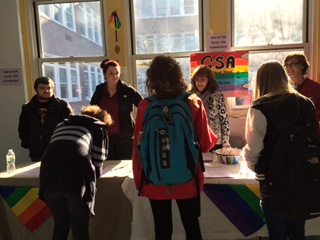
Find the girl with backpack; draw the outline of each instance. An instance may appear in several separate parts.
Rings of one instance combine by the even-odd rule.
[[[254,96],[254,100],[247,114],[245,138],[247,143],[244,149],[244,154],[248,167],[256,173],[256,178],[259,182],[261,195],[261,204],[265,217],[270,239],[273,240],[305,240],[305,222],[306,218],[301,217],[296,219],[292,219],[284,211],[287,207],[291,206],[291,199],[286,197],[288,189],[295,184],[288,174],[295,165],[290,162],[291,158],[285,156],[278,158],[277,155],[281,150],[276,150],[281,143],[277,141],[285,132],[293,126],[306,127],[310,128],[311,132],[316,136],[316,128],[317,124],[315,114],[315,108],[311,100],[301,95],[290,86],[288,80],[285,70],[281,64],[277,61],[269,61],[262,64],[259,68],[257,72],[253,90]],[[293,209],[293,211],[298,211],[298,209]],[[285,148],[288,146],[284,146],[280,148]],[[295,136],[289,135],[290,138]]]
[[[191,240],[201,240],[202,238],[198,218],[200,215],[200,197],[199,192],[203,190],[204,179],[201,164],[198,162],[197,171],[197,176],[187,183],[175,185],[170,189],[165,185],[156,185],[146,181],[143,177],[144,171],[139,158],[138,141],[141,140],[143,128],[143,121],[144,115],[150,103],[149,101],[144,100],[139,103],[134,134],[133,163],[133,171],[136,188],[140,190],[142,196],[149,198],[154,218],[155,236],[155,240],[171,239],[173,229],[172,222],[172,212],[171,208],[172,200],[176,200],[179,209],[182,222],[186,232],[186,239]],[[187,86],[183,78],[183,74],[180,66],[178,62],[169,56],[160,55],[154,58],[147,72],[147,79],[146,83],[149,90],[150,95],[155,95],[159,98],[167,99],[174,98],[186,92]],[[205,109],[200,98],[193,94],[188,97],[187,102],[192,112],[193,122],[198,139],[202,152],[207,152],[214,147],[217,140],[216,136],[209,126]]]

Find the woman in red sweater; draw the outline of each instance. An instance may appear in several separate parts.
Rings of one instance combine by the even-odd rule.
[[[198,164],[198,171],[200,186],[197,187],[196,178],[185,184],[176,185],[173,192],[168,191],[168,186],[161,186],[150,183],[144,183],[141,192],[142,196],[149,198],[151,204],[154,220],[156,240],[165,239],[171,239],[172,231],[172,217],[171,206],[172,200],[176,200],[184,227],[186,232],[187,239],[198,240],[202,240],[198,218],[200,215],[200,197],[197,190],[202,191],[204,179],[200,164]],[[180,65],[171,57],[161,55],[154,58],[147,72],[147,86],[150,93],[155,94],[159,98],[175,98],[186,91],[187,85],[184,80]],[[202,152],[209,152],[214,146],[217,141],[217,137],[209,126],[205,109],[200,98],[193,94],[188,98],[188,103],[192,111],[193,119],[196,132],[201,148]],[[134,135],[133,164],[133,171],[136,188],[139,190],[141,185],[142,167],[139,161],[137,141],[139,137],[139,132],[143,131],[143,120],[144,114],[150,102],[144,99],[139,105],[137,113]]]
[[[293,87],[301,94],[309,98],[314,104],[316,108],[316,117],[320,127],[320,86],[319,82],[314,81],[306,77],[307,72],[310,66],[309,62],[304,54],[295,53],[287,56],[284,61],[284,66],[287,73],[291,80]],[[318,131],[320,137],[320,128],[319,126]]]

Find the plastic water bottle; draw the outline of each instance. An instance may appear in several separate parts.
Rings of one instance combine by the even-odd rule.
[[[7,168],[7,173],[11,173],[15,171],[15,154],[13,150],[11,149],[10,148],[6,156]]]

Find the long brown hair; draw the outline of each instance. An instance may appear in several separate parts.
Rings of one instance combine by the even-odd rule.
[[[208,79],[208,83],[206,87],[203,91],[209,90],[210,93],[212,93],[218,89],[219,87],[219,85],[215,75],[211,68],[205,65],[200,65],[196,67],[192,73],[191,82],[191,87],[190,91],[193,92],[194,92],[197,90],[196,86],[195,81],[197,77],[207,77]]]
[[[183,73],[179,64],[176,60],[168,56],[163,55],[159,55],[153,59],[149,68],[146,73],[147,77],[146,84],[150,95],[156,94],[163,98],[174,98],[179,95],[186,91],[187,85],[183,77]]]

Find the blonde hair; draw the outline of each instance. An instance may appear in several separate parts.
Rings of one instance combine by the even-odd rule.
[[[90,116],[96,118],[102,122],[103,122],[107,125],[111,125],[113,122],[113,121],[110,115],[107,111],[100,108],[99,106],[95,105],[89,105],[91,106],[82,107],[81,112],[82,114]]]
[[[257,71],[254,83],[254,99],[260,98],[262,96],[267,94],[271,95],[276,94],[283,92],[296,92],[291,86],[288,81],[288,77],[285,70],[278,60],[272,60],[262,63]]]

